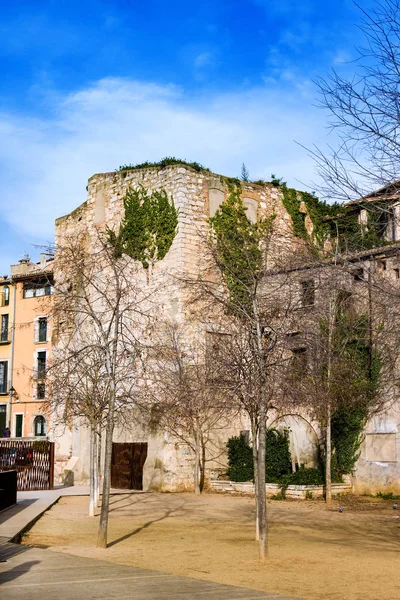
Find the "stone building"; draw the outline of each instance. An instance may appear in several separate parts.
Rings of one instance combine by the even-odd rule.
[[[193,331],[193,316],[186,302],[186,292],[180,281],[183,277],[196,275],[202,267],[204,252],[204,237],[208,232],[207,218],[212,216],[228,195],[228,179],[204,170],[197,170],[187,165],[180,164],[164,167],[149,167],[95,175],[88,180],[87,200],[71,213],[56,220],[56,245],[62,245],[63,239],[85,232],[90,248],[95,242],[97,232],[109,228],[116,231],[124,216],[123,199],[129,188],[136,189],[141,186],[148,191],[164,190],[173,201],[178,213],[178,229],[171,247],[163,260],[155,263],[140,282],[151,292],[153,309],[159,319],[173,320],[188,329],[188,336],[197,334]],[[153,434],[134,424],[130,427],[115,431],[115,442],[140,443],[147,444],[147,454],[143,470],[143,489],[175,489],[191,486],[192,456],[187,447],[166,433]],[[398,460],[400,440],[398,408],[392,407],[390,411],[368,425],[355,479],[358,489],[395,489],[400,487],[400,464]],[[275,236],[270,268],[278,269],[282,259],[296,261],[305,251],[305,241],[295,235],[291,216],[285,207],[282,191],[271,184],[259,185],[241,181],[243,201],[250,221],[275,214]],[[275,414],[268,425],[291,429],[291,449],[298,463],[314,466],[316,459],[316,446],[321,433],[306,411],[299,410],[297,414]],[[89,440],[86,430],[76,422],[69,432],[55,433],[60,479],[64,469],[72,473],[76,482],[86,480],[88,471]],[[249,428],[245,418],[238,418],[220,434],[221,449],[229,437]],[[388,253],[389,249],[380,249],[375,256],[377,260],[387,261],[385,269],[397,278],[397,249],[392,260]],[[224,471],[226,457],[209,463],[209,475]],[[304,204],[301,208],[307,232],[312,235],[313,224]],[[207,323],[200,326],[203,336],[207,331]],[[369,260],[370,253],[358,260]],[[299,280],[299,291],[305,286]],[[208,330],[213,331],[212,318]],[[361,212],[360,223],[366,217]],[[313,279],[307,275],[303,281]],[[57,265],[55,274],[57,286]]]

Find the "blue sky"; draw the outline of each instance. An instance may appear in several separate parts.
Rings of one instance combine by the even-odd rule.
[[[360,12],[351,1],[341,0],[329,3],[313,0],[252,0],[176,1],[164,2],[44,0],[18,3],[1,2],[0,39],[0,153],[1,233],[0,274],[7,274],[9,264],[17,261],[27,251],[35,259],[38,253],[32,245],[52,240],[54,219],[72,210],[84,200],[87,179],[95,172],[110,171],[125,163],[159,159],[168,154],[200,162],[217,172],[237,177],[244,161],[252,178],[269,177],[272,172],[298,187],[311,186],[315,178],[312,161],[295,141],[307,145],[332,143],[326,127],[326,115],[316,107],[315,77],[326,75],[332,67],[347,73],[354,72],[355,45],[360,41]],[[374,4],[368,0],[363,2],[363,9]]]

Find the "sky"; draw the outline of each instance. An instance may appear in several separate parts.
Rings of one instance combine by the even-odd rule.
[[[244,162],[252,179],[269,178],[272,173],[298,188],[311,190],[316,179],[313,162],[302,146],[334,144],[327,122],[327,115],[318,107],[315,79],[327,76],[332,68],[347,74],[354,72],[355,46],[361,42],[360,11],[350,0],[323,2],[319,0],[273,0],[129,1],[44,0],[9,2],[1,1],[0,31],[0,226],[1,230],[0,275],[9,273],[9,265],[17,262],[26,252],[37,261],[40,246],[52,241],[55,219],[73,210],[86,199],[87,179],[96,172],[112,171],[123,164],[158,160],[168,155],[202,163],[216,173],[239,177]],[[374,5],[371,0],[363,0],[363,8]]]

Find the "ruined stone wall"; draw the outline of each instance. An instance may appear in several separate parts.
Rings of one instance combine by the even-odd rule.
[[[204,171],[198,172],[187,166],[176,165],[163,168],[154,168],[99,174],[89,178],[87,201],[70,214],[56,220],[56,245],[61,245],[66,238],[84,232],[87,236],[89,247],[95,248],[97,232],[109,228],[117,231],[124,214],[123,199],[129,187],[136,188],[143,186],[147,191],[164,190],[173,201],[178,212],[178,225],[177,234],[165,258],[147,270],[142,269],[139,282],[150,293],[152,314],[161,322],[166,319],[186,325],[185,330],[189,342],[197,335],[203,335],[208,323],[193,323],[193,315],[189,318],[189,313],[193,309],[186,307],[187,293],[179,278],[196,275],[204,265],[205,255],[204,239],[208,231],[207,218],[212,216],[229,193],[226,181],[223,177]],[[190,450],[167,434],[150,435],[139,426],[133,424],[131,429],[115,430],[115,441],[149,441],[149,452],[144,473],[144,488],[157,488],[190,487],[192,483],[192,455]],[[278,264],[285,255],[293,254],[294,248],[300,244],[292,234],[290,217],[283,206],[279,189],[272,186],[262,186],[242,182],[243,198],[249,219],[253,221],[264,216],[275,215],[274,258]],[[58,436],[57,452],[63,456],[80,456],[75,466],[75,480],[80,481],[86,478],[88,470],[88,455],[87,432],[82,427],[79,434],[76,428],[69,436],[64,432]],[[218,432],[217,437],[222,451],[228,438],[247,428],[244,420],[239,418],[229,431]],[[210,463],[209,467],[216,472],[225,468],[226,457],[221,454],[220,458]],[[57,284],[57,265],[55,275]]]

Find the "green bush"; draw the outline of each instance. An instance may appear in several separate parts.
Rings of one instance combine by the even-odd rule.
[[[230,480],[238,482],[248,481],[252,481],[254,477],[253,460],[253,456],[251,447],[248,444],[245,437],[241,435],[242,436],[230,438],[227,443],[228,457],[228,463],[229,467],[227,473]]]
[[[283,476],[291,473],[291,458],[290,454],[288,432],[286,431],[281,432],[275,429],[268,429],[266,436],[266,481],[273,483],[281,483]],[[253,460],[252,449],[247,442],[244,436],[230,438],[227,443],[228,453],[228,476],[231,481],[252,481],[254,477]]]
[[[307,468],[301,465],[299,470],[285,477],[285,484],[287,481],[287,485],[320,485],[324,484],[324,478],[322,470],[318,468]]]
[[[280,483],[283,477],[291,473],[291,458],[289,446],[289,438],[287,430],[280,431],[271,428],[267,431],[266,438],[266,481],[272,483]]]

